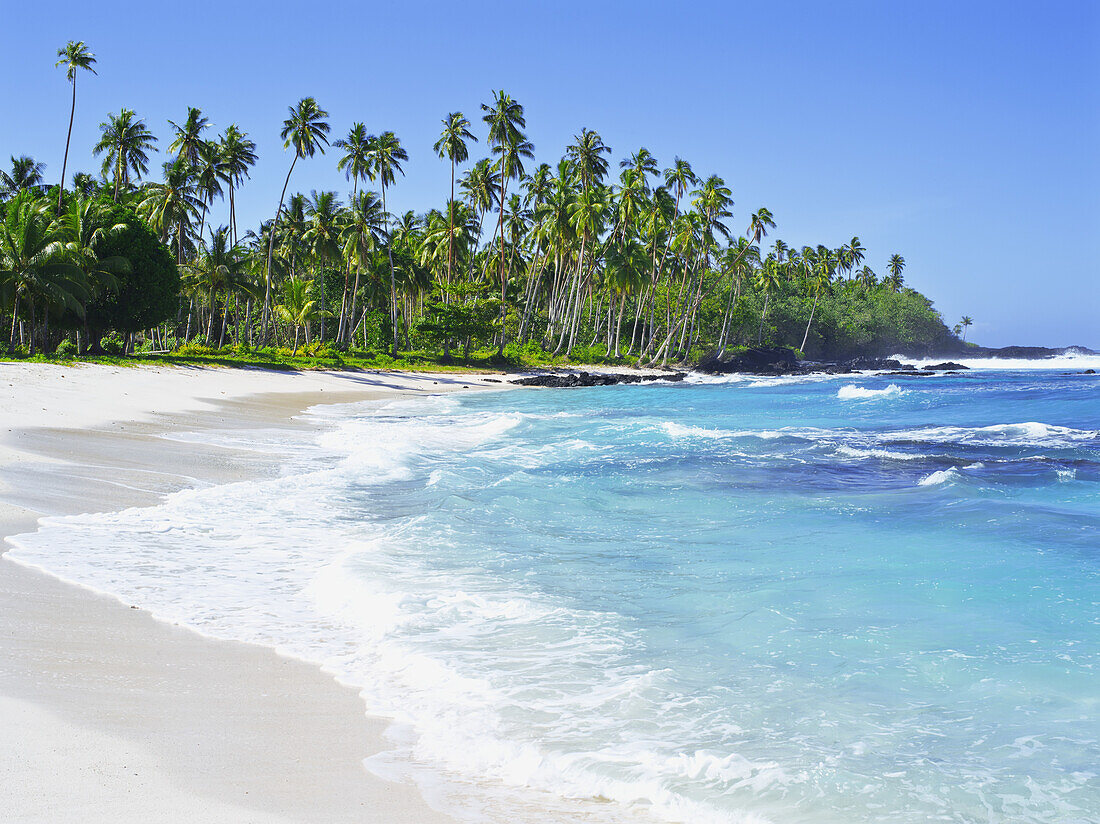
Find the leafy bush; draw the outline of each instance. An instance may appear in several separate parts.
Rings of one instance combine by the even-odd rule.
[[[77,347],[73,341],[65,337],[58,345],[55,350],[55,355],[59,357],[72,357],[78,354]]]
[[[112,332],[101,339],[100,346],[106,355],[118,356],[123,355],[125,351],[125,341],[118,333]]]
[[[206,356],[214,354],[218,351],[198,339],[183,343],[179,348],[175,350],[175,354],[186,356]]]

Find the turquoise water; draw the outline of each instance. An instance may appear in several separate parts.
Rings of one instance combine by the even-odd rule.
[[[512,792],[540,791],[546,801],[578,799],[590,821],[621,816],[700,822],[1096,822],[1100,814],[1100,380],[1052,371],[979,371],[955,376],[692,380],[682,384],[498,392],[316,409],[317,442],[286,444],[285,433],[255,434],[255,448],[288,451],[285,478],[182,493],[153,509],[55,520],[20,541],[15,557],[118,595],[211,634],[264,643],[321,662],[361,688],[368,707],[395,717],[395,747],[407,763],[500,796],[479,811],[488,820]]]

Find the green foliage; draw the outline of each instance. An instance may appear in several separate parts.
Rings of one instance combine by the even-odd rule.
[[[130,272],[119,276],[119,288],[96,298],[87,307],[87,318],[89,326],[94,329],[113,329],[124,332],[133,332],[155,326],[175,315],[178,308],[180,281],[178,269],[168,249],[133,211],[123,206],[114,206],[111,215],[113,219],[126,225],[125,230],[103,239],[98,250],[101,257],[120,256],[130,261]]]
[[[125,341],[118,333],[112,332],[100,340],[100,347],[105,354],[115,356],[123,355],[125,351]]]
[[[65,338],[55,347],[54,355],[60,358],[66,358],[74,356],[78,354],[76,345],[72,340]]]

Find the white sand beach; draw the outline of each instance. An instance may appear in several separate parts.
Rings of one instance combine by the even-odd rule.
[[[372,822],[444,822],[452,819],[430,808],[414,786],[386,782],[368,773],[361,760],[384,749],[385,720],[367,717],[358,695],[315,667],[257,646],[217,641],[155,620],[147,613],[0,557],[0,808],[11,822]],[[35,529],[38,517],[144,506],[179,488],[274,474],[278,467],[259,453],[201,447],[155,436],[174,429],[305,426],[291,417],[312,405],[491,386],[486,376],[418,373],[286,373],[252,370],[47,365],[0,363],[0,528],[4,537]]]

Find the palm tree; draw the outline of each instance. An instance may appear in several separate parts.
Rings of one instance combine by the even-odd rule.
[[[375,251],[381,242],[385,229],[385,213],[379,198],[374,192],[359,192],[349,207],[341,227],[341,240],[343,244],[343,253],[349,263],[349,267],[354,263],[356,274],[354,284],[351,288],[349,305],[346,312],[347,320],[338,331],[338,335],[343,341],[352,338],[361,271],[364,264],[370,265]]]
[[[254,142],[233,123],[226,129],[218,144],[221,173],[229,188],[230,222],[233,244],[237,245],[238,237],[235,216],[235,189],[245,178],[249,177],[249,170],[257,161]]]
[[[450,161],[451,171],[451,179],[450,199],[448,209],[448,248],[447,285],[451,283],[453,264],[454,189],[456,163],[465,163],[469,156],[467,140],[478,141],[469,129],[470,123],[461,112],[451,112],[442,121],[444,129],[433,147],[439,158],[445,157]],[[444,303],[448,299],[444,290]]]
[[[764,293],[764,304],[761,316],[757,344],[761,346],[762,342],[764,325],[768,309],[770,294],[782,284],[782,271],[780,265],[772,259],[767,259],[755,277],[757,285]]]
[[[340,204],[334,191],[312,191],[310,201],[306,205],[306,228],[302,238],[310,255],[315,262],[321,311],[326,312],[325,299],[324,276],[325,266],[339,261],[341,256],[340,233]],[[324,323],[321,324],[320,340],[324,341]]]
[[[25,302],[29,308],[31,332],[30,339],[30,354],[35,355],[37,334],[36,307],[41,304],[44,321],[48,324],[50,310],[69,311],[83,317],[85,301],[89,298],[88,284],[83,271],[67,259],[62,230],[45,205],[38,202],[28,193],[21,193],[8,206],[4,222],[0,226],[0,305],[10,309],[13,317],[8,351],[13,351],[20,303]]]
[[[889,281],[892,289],[896,292],[900,290],[903,283],[902,272],[905,266],[905,259],[899,254],[894,253],[890,258],[888,264],[888,270],[890,273]]]
[[[206,144],[201,134],[212,125],[197,107],[188,107],[186,119],[181,126],[172,121],[168,121],[173,128],[175,135],[172,142],[169,146],[169,151],[175,153],[178,158],[184,158],[193,166],[198,166],[202,157]]]
[[[498,163],[500,178],[498,233],[499,231],[501,298],[501,322],[499,354],[503,354],[506,336],[507,302],[507,278],[505,270],[504,229],[504,215],[507,181],[521,176],[523,172],[522,158],[533,158],[533,147],[522,130],[526,128],[523,106],[501,90],[494,93],[496,97],[492,105],[482,104],[483,120],[489,127],[488,141],[499,158]]]
[[[829,270],[827,260],[803,258],[802,263],[807,286],[814,294],[813,304],[800,349],[804,353],[809,333],[818,302],[821,290],[831,282],[831,274]]]
[[[370,163],[370,147],[369,136],[363,123],[357,122],[350,127],[347,138],[335,140],[332,145],[336,148],[343,149],[344,154],[337,163],[338,170],[345,172],[346,177],[353,185],[352,200],[356,200],[358,180],[368,178]]]
[[[657,160],[645,147],[642,147],[628,158],[620,161],[620,167],[624,169],[631,169],[639,174],[644,188],[648,191],[649,186],[647,180],[648,176],[658,177],[660,173]]]
[[[282,293],[282,302],[274,308],[280,318],[294,327],[295,335],[292,356],[296,354],[299,343],[299,336],[302,328],[306,328],[307,344],[309,343],[309,323],[323,316],[316,301],[312,298],[313,283],[293,277],[283,282],[281,289]]]
[[[144,122],[131,110],[123,108],[118,115],[108,114],[108,120],[100,124],[101,136],[93,151],[96,156],[106,153],[101,169],[105,179],[109,172],[113,175],[114,187],[113,200],[117,202],[120,184],[128,184],[131,171],[137,177],[148,171],[148,151],[154,151],[157,139],[147,128]]]
[[[241,250],[231,244],[229,227],[211,228],[210,246],[203,250],[196,261],[183,267],[185,274],[185,285],[188,289],[201,294],[207,298],[210,310],[207,327],[206,337],[209,344],[214,345],[214,325],[217,315],[217,294],[225,291],[225,304],[223,308],[221,329],[218,346],[224,345],[229,294],[248,283],[247,262]]]
[[[263,324],[265,343],[267,335],[270,310],[271,278],[271,264],[274,240],[287,187],[296,162],[301,157],[313,157],[318,150],[323,154],[328,142],[327,135],[331,129],[326,120],[328,113],[319,107],[314,98],[307,97],[300,100],[296,106],[288,107],[289,116],[284,122],[280,135],[284,141],[284,149],[294,147],[294,156],[280,196],[279,204],[270,230],[265,273],[265,289],[263,313]]]
[[[963,336],[962,339],[965,344],[966,338],[966,332],[969,327],[973,325],[973,321],[971,317],[967,316],[963,316],[960,322],[960,326],[962,327]]]
[[[371,181],[380,180],[383,210],[387,223],[389,218],[386,203],[386,190],[388,185],[392,185],[395,179],[395,173],[404,174],[401,164],[409,159],[407,153],[402,147],[400,141],[392,131],[386,131],[376,137],[370,136],[370,161],[368,174]],[[393,334],[393,343],[392,354],[395,359],[398,355],[398,333],[396,279],[392,251],[392,242],[388,242],[387,250],[390,272],[391,302],[391,318]]]
[[[0,170],[0,196],[11,197],[25,190],[37,191],[43,187],[45,164],[36,162],[30,155],[17,157],[11,156],[12,169],[10,174]]]
[[[75,114],[76,90],[76,80],[79,70],[86,70],[96,74],[92,67],[96,62],[95,56],[90,52],[82,41],[70,41],[57,52],[58,60],[54,67],[64,65],[66,69],[66,76],[72,87],[72,103],[61,177],[58,195],[58,214],[62,208],[62,197],[72,130]]]
[[[177,254],[177,264],[184,264],[185,245],[192,230],[193,222],[198,215],[202,202],[196,194],[194,169],[181,157],[174,162],[164,164],[164,182],[143,187],[144,196],[138,207],[139,213],[143,215],[151,227],[160,234],[162,242],[168,243],[174,234]]]

